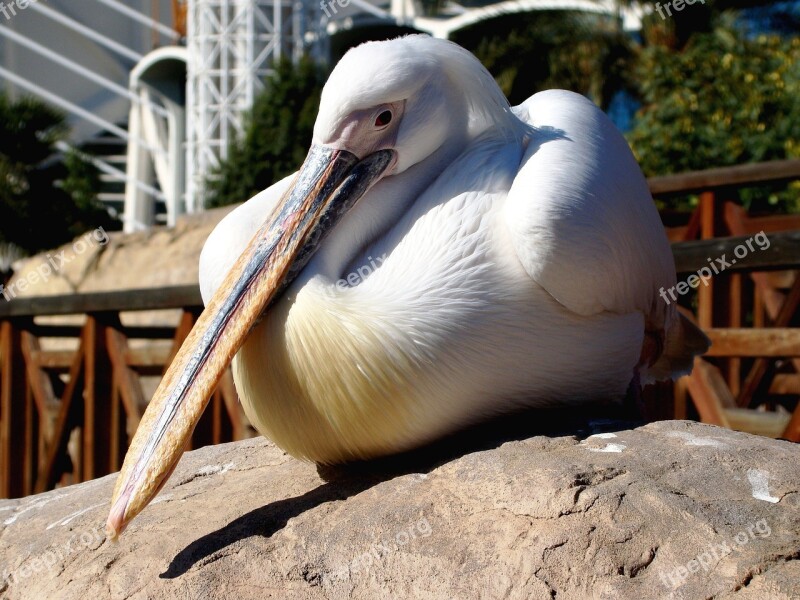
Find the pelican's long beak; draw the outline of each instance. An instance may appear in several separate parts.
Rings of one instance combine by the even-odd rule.
[[[176,466],[218,382],[261,314],[308,262],[324,237],[340,219],[388,169],[395,157],[394,150],[380,150],[361,160],[349,152],[315,145],[311,149],[295,181],[236,262],[200,317],[163,378],[138,427],[117,480],[106,530],[110,539],[115,539],[160,490]]]

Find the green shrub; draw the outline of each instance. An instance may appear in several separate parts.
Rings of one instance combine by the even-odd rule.
[[[117,229],[118,225],[98,200],[99,179],[95,167],[72,153],[62,158],[54,145],[65,138],[69,132],[64,115],[38,100],[30,98],[13,101],[0,92],[0,242],[11,244],[29,254],[56,247],[87,231],[101,226],[107,229]]]
[[[296,67],[288,61],[283,61],[276,65],[274,75],[267,80],[265,91],[258,96],[245,125],[245,134],[230,147],[227,159],[222,162],[218,170],[207,179],[208,200],[207,207],[217,207],[245,201],[299,168],[308,150],[319,105],[319,99],[325,78],[321,69],[309,60],[302,60]]]

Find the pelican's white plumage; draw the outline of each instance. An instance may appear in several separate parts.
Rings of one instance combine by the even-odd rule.
[[[643,381],[678,375],[690,368],[692,354],[703,350],[704,338],[658,297],[658,290],[675,284],[674,264],[667,239],[643,177],[624,139],[600,110],[582,96],[563,91],[542,92],[512,110],[487,71],[468,52],[451,43],[421,36],[369,43],[350,51],[336,67],[324,89],[313,143],[343,148],[359,156],[389,146],[397,152],[395,165],[334,228],[302,272],[251,333],[234,362],[234,378],[247,415],[259,431],[296,456],[328,464],[412,448],[489,415],[520,407],[619,398],[639,371]],[[229,214],[211,235],[201,256],[201,289],[206,302],[293,180],[287,177]],[[396,120],[390,138],[372,130],[375,111],[388,107]]]

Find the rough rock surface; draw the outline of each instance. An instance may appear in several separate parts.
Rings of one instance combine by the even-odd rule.
[[[262,438],[187,453],[159,498],[135,520],[117,544],[105,540],[102,531],[113,482],[111,477],[20,500],[0,501],[0,596],[11,599],[261,599],[266,598],[587,599],[706,598],[787,599],[800,597],[800,446],[694,423],[663,422],[599,435],[542,436],[519,430],[499,441],[478,430],[403,457],[321,472],[313,465],[295,461]]]
[[[198,285],[199,257],[206,240],[219,221],[236,206],[229,206],[179,218],[175,228],[155,227],[147,231],[128,234],[119,232],[90,231],[61,247],[14,263],[14,275],[8,283],[6,293],[11,301],[29,297],[156,288],[184,285]],[[178,326],[181,310],[169,310],[122,313],[122,322],[128,326]],[[81,326],[86,318],[79,315],[37,317],[40,324]],[[77,340],[66,338],[44,338],[40,340],[44,350],[77,350]],[[170,347],[170,340],[149,341],[134,340],[130,344]],[[143,377],[146,398],[150,396],[159,378]]]
[[[156,288],[168,286],[197,284],[199,255],[208,236],[219,221],[235,207],[231,206],[202,213],[180,217],[174,228],[156,227],[150,230],[131,234],[118,233],[90,232],[57,249],[25,259],[14,265],[15,274],[9,283],[15,298],[131,289]],[[18,288],[21,280],[28,281],[23,290]],[[55,270],[42,269],[48,264],[56,266]]]

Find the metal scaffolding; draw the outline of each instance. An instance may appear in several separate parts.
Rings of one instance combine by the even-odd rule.
[[[188,138],[187,143],[187,191],[186,206],[188,213],[203,210],[205,197],[204,182],[227,155],[230,144],[242,133],[244,113],[252,106],[255,97],[263,88],[265,77],[270,74],[272,62],[286,57],[296,62],[305,52],[317,57],[321,52],[320,41],[324,34],[319,5],[315,2],[305,2],[301,0],[191,0],[188,7],[187,28],[188,64],[187,85]]]
[[[472,0],[461,7],[456,1],[446,2],[440,13],[432,17],[421,12],[422,4],[413,0],[121,0],[34,2],[0,27],[0,85],[15,94],[31,93],[71,114],[74,134],[70,143],[76,147],[87,144],[104,148],[92,161],[100,168],[104,187],[98,197],[123,218],[126,232],[145,229],[157,224],[174,225],[180,214],[204,210],[205,184],[244,127],[244,119],[271,70],[274,59],[289,58],[295,61],[305,54],[318,61],[327,61],[330,35],[374,25],[403,26],[446,38],[454,31],[480,20],[520,11],[573,10],[618,15],[618,0]],[[621,10],[626,29],[638,29],[644,8],[636,2]]]

